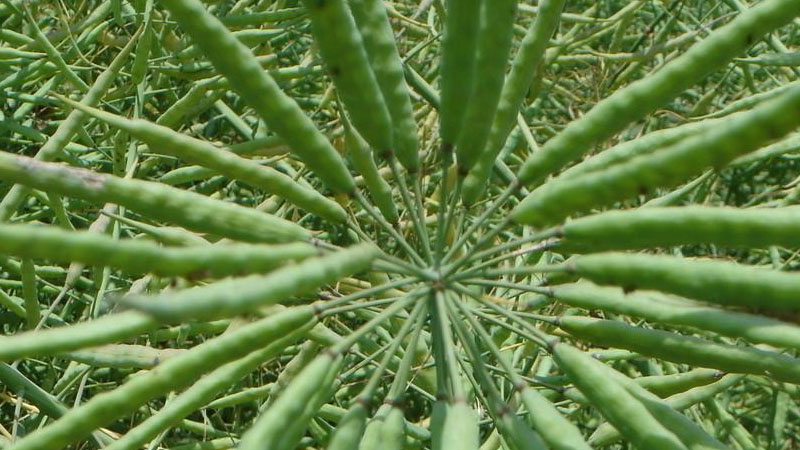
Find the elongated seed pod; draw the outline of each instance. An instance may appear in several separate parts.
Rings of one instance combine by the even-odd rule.
[[[529,414],[528,419],[551,449],[556,450],[590,450],[579,429],[561,414],[552,403],[537,391],[526,386],[520,393],[521,400]]]
[[[309,188],[302,186],[290,177],[272,168],[241,157],[233,153],[222,150],[207,142],[140,119],[129,119],[72,102],[68,103],[90,115],[124,131],[147,144],[151,151],[162,154],[173,155],[193,164],[197,164],[234,179],[238,179],[273,194],[277,195],[310,212],[336,222],[345,222],[348,214],[338,203]]]
[[[579,119],[571,123],[566,129],[529,157],[518,174],[519,181],[525,185],[539,185],[547,175],[554,173],[571,161],[592,148],[592,144],[606,139],[621,130],[633,121],[640,119],[719,68],[751,46],[767,33],[788,23],[800,13],[800,4],[793,0],[778,0],[760,3],[749,10],[740,14],[730,23],[711,33],[708,37],[692,47],[685,53],[665,65],[658,71],[619,90],[596,105]]]
[[[152,273],[165,276],[176,276],[183,275],[221,277],[244,273],[262,273],[270,271],[282,265],[317,255],[319,251],[309,244],[299,243],[279,245],[258,245],[236,244],[194,247],[164,247],[142,240],[117,240],[108,236],[87,232],[71,232],[55,227],[20,225],[0,225],[0,253],[28,258],[44,259],[61,263],[77,262],[102,267],[107,266],[119,268],[131,273]]]
[[[379,0],[349,0],[348,2],[362,38],[369,60],[382,94],[392,121],[394,152],[398,159],[409,172],[415,172],[419,166],[417,126],[413,114],[413,110],[408,86],[405,80],[403,65],[397,49],[394,36],[385,5]]]
[[[639,448],[687,450],[682,442],[655,419],[644,406],[609,374],[612,369],[575,348],[563,343],[556,343],[552,350],[555,361],[575,385],[609,421],[632,443]]]
[[[192,230],[211,233],[240,240],[255,242],[283,242],[309,239],[310,233],[295,223],[255,210],[152,182],[126,179],[68,167],[60,164],[40,162],[34,159],[0,152],[0,176],[4,179],[42,190],[49,191],[98,203],[114,203],[156,219],[175,223]]]
[[[187,385],[203,374],[229,361],[242,357],[276,339],[282,337],[314,320],[313,307],[302,306],[283,311],[198,345],[180,356],[170,359],[154,370],[133,378],[122,386],[94,397],[80,406],[69,411],[60,419],[34,432],[15,442],[14,450],[57,450],[79,440],[94,430],[137,409],[148,400]]]
[[[264,306],[286,301],[289,296],[315,291],[319,287],[368,268],[378,253],[378,249],[370,244],[360,244],[350,248],[332,253],[321,258],[312,258],[300,263],[277,270],[268,275],[227,280],[201,287],[151,296],[130,296],[120,299],[121,303],[149,314],[162,321],[177,322],[191,318],[196,319],[229,317]]]
[[[589,252],[674,246],[694,244],[711,244],[730,247],[767,247],[772,245],[790,247],[800,247],[800,208],[794,207],[747,209],[724,207],[687,206],[683,207],[648,208],[606,212],[569,221],[562,227],[563,243],[565,251]]]
[[[316,393],[329,391],[335,378],[331,373],[336,373],[341,365],[342,358],[331,353],[323,353],[304,368],[295,380],[291,383],[280,397],[260,416],[249,430],[245,432],[238,448],[245,450],[252,450],[263,449],[265,445],[278,450],[283,450],[295,447],[297,443],[283,442],[282,435],[291,426],[293,421],[305,419],[306,423],[312,417],[300,417],[305,406],[310,403]]]
[[[482,1],[476,49],[475,73],[470,96],[464,116],[464,125],[456,142],[457,164],[461,175],[466,176],[483,151],[489,136],[493,118],[497,109],[503,87],[505,70],[508,61],[518,1],[513,0]]]
[[[480,11],[483,0],[447,0],[440,63],[440,83],[439,132],[442,142],[442,148],[448,152],[452,150],[458,139],[464,123],[465,112],[471,95],[476,65],[475,60]]]
[[[675,394],[665,399],[665,403],[670,407],[678,411],[684,410],[694,405],[709,399],[731,387],[742,380],[743,376],[741,375],[730,374],[725,376],[717,382],[703,386],[690,389],[687,391]],[[589,442],[596,447],[600,447],[612,444],[622,438],[619,432],[609,423],[605,423],[598,427],[590,437]]]
[[[169,358],[176,356],[186,351],[185,349],[159,349],[147,346],[130,344],[111,344],[100,347],[89,348],[71,352],[58,354],[58,358],[80,362],[87,365],[97,367],[132,368],[153,368]]]
[[[577,212],[582,212],[594,207],[608,205],[655,187],[667,187],[677,185],[692,175],[698,174],[710,167],[720,169],[738,156],[752,151],[791,132],[800,124],[800,86],[777,98],[750,111],[741,113],[726,120],[725,126],[714,127],[702,133],[684,139],[671,146],[649,155],[642,155],[603,170],[591,172],[575,177],[559,177],[531,192],[512,212],[512,217],[518,222],[540,226],[555,223]]]
[[[653,289],[698,300],[725,305],[744,306],[760,309],[783,311],[800,309],[800,275],[722,261],[702,260],[691,260],[662,255],[614,253],[602,253],[575,257],[569,264],[577,274],[599,284],[621,286],[627,290],[642,289]]]
[[[386,416],[390,410],[390,405],[383,403],[378,409],[372,418],[367,422],[362,436],[358,444],[358,450],[367,450],[381,447],[381,432]]]
[[[272,342],[262,349],[256,351],[240,359],[223,365],[199,380],[183,392],[168,402],[159,411],[129,430],[108,446],[107,450],[126,450],[140,448],[164,430],[175,425],[182,419],[203,406],[218,393],[230,387],[231,383],[243,377],[254,370],[261,364],[273,357],[307,331],[311,324],[293,331],[287,335]]]
[[[238,92],[244,101],[254,108],[270,129],[286,141],[292,152],[305,162],[308,167],[332,189],[338,192],[349,193],[354,191],[355,184],[342,159],[330,143],[303,112],[296,102],[282,92],[275,81],[262,68],[249,49],[236,39],[221,22],[207,11],[201,2],[194,0],[174,0],[164,4],[181,27],[204,52],[219,73],[227,78],[232,88]]]
[[[502,414],[495,422],[498,431],[508,445],[511,450],[545,450],[548,448],[538,433],[531,428],[528,424],[510,411]]]
[[[613,287],[601,287],[588,282],[553,287],[552,294],[561,302],[571,306],[589,309],[597,309],[618,314],[623,314],[646,319],[657,323],[690,327],[702,330],[712,331],[721,335],[742,338],[754,343],[762,343],[781,348],[791,348],[800,349],[800,327],[793,324],[762,316],[702,306],[657,292],[640,291],[626,294],[622,289]]]
[[[327,450],[351,450],[358,447],[365,430],[368,411],[365,405],[358,401],[350,408],[335,428],[327,446]]]
[[[28,332],[7,336],[0,337],[0,361],[11,361],[27,357],[42,357],[89,347],[118,342],[147,332],[156,329],[159,325],[157,321],[141,313],[132,311],[127,311],[122,313],[105,316],[96,319],[67,326]]]
[[[460,449],[469,450],[476,450],[480,447],[478,418],[476,413],[464,400],[451,402],[446,404],[446,410],[441,425],[441,434],[437,433],[436,436],[440,436],[440,440],[432,441],[432,450]]]
[[[372,147],[381,154],[394,151],[393,140],[392,119],[375,75],[370,65],[364,43],[348,6],[345,0],[303,0],[311,18],[313,34],[321,55],[326,64],[339,96],[343,101],[354,126]]]
[[[402,409],[396,406],[392,406],[386,416],[380,429],[381,443],[381,448],[388,450],[404,450],[406,445],[406,438],[404,413]]]
[[[45,144],[41,146],[34,158],[41,161],[54,161],[69,143],[88,117],[85,113],[74,109],[60,125],[50,137]],[[105,71],[97,77],[94,83],[80,102],[92,106],[96,106],[117,77],[117,75],[124,65],[129,62],[129,56],[135,47],[137,35],[133,35],[131,39],[114,59]],[[15,185],[8,191],[0,202],[0,221],[7,221],[15,212],[27,194],[29,187],[22,185]]]
[[[480,155],[464,181],[462,196],[464,203],[473,204],[484,192],[495,161],[516,123],[516,119],[542,62],[544,52],[560,21],[560,15],[566,0],[545,0],[539,2],[536,18],[528,29],[514,58],[511,69],[503,86],[498,105],[485,147],[480,151]]]
[[[368,144],[363,138],[350,124],[346,117],[342,117],[345,133],[345,142],[350,159],[357,172],[361,174],[374,202],[389,223],[396,223],[399,217],[395,204],[392,197],[392,188],[385,179],[381,176],[375,163],[374,154],[370,149]]]
[[[715,343],[700,338],[659,330],[646,329],[628,325],[619,321],[603,320],[586,317],[564,316],[559,319],[558,325],[573,336],[601,345],[630,350],[637,353],[670,361],[684,363],[696,366],[712,368],[734,373],[745,373],[763,375],[782,381],[796,383],[800,381],[800,361],[788,356],[754,348]]]
[[[639,377],[633,379],[634,382],[651,392],[663,398],[687,391],[693,388],[710,384],[716,382],[723,376],[723,372],[713,369],[699,368],[686,372],[669,375],[663,375]],[[573,401],[585,404],[589,404],[588,399],[575,388],[570,388],[563,392],[563,395]]]

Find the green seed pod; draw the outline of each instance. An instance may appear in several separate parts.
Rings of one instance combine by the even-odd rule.
[[[464,124],[456,142],[457,164],[460,172],[464,177],[473,166],[483,150],[489,136],[493,118],[497,109],[503,87],[505,70],[508,59],[514,27],[514,21],[518,4],[517,0],[482,1],[476,49],[475,64],[476,68],[470,96],[464,116]],[[463,35],[458,39],[464,39]]]
[[[354,126],[372,147],[381,154],[394,151],[393,138],[392,119],[377,80],[369,61],[364,43],[345,0],[302,0],[312,20],[312,30],[317,45],[338,93],[345,106]]]
[[[440,64],[440,88],[441,96],[439,110],[439,132],[445,151],[452,151],[458,139],[464,123],[466,109],[472,92],[476,66],[476,47],[479,23],[479,17],[483,0],[447,0]]]
[[[372,68],[392,120],[394,151],[398,159],[409,172],[414,172],[419,167],[417,126],[414,118],[409,89],[405,81],[403,65],[396,46],[394,34],[388,18],[386,7],[380,0],[348,0]]]
[[[713,303],[779,311],[800,310],[800,275],[721,261],[703,260],[690,260],[662,255],[615,253],[601,253],[576,257],[568,265],[574,273],[602,285],[618,285],[629,291],[637,289],[652,289]]]
[[[281,302],[294,295],[311,292],[322,286],[366,269],[378,254],[378,249],[370,244],[358,244],[358,245],[317,258],[312,258],[298,264],[285,267],[264,276],[254,276],[226,280],[196,288],[150,296],[124,296],[119,302],[129,307],[137,309],[166,322],[179,322],[190,318],[197,319],[207,319],[229,317],[265,306]]]
[[[529,27],[513,61],[511,69],[503,86],[498,105],[491,127],[487,142],[474,166],[464,180],[462,199],[464,203],[470,205],[475,203],[485,191],[488,179],[497,158],[516,123],[516,119],[543,59],[544,52],[559,23],[565,0],[544,0],[539,2],[536,18]]]
[[[119,240],[89,232],[69,232],[59,228],[22,225],[0,225],[0,253],[28,258],[44,259],[61,263],[80,262],[89,265],[103,267],[107,266],[119,268],[126,272],[137,274],[152,273],[164,276],[183,276],[222,277],[245,273],[261,273],[268,272],[282,265],[318,255],[318,250],[310,244],[298,243],[279,245],[259,245],[233,244],[212,246],[174,247],[162,247],[145,241],[131,239]]]
[[[743,338],[753,343],[763,343],[782,348],[791,348],[800,349],[800,328],[793,324],[762,316],[707,307],[655,292],[640,292],[626,293],[620,288],[596,286],[588,281],[576,284],[559,286],[552,289],[552,295],[561,302],[573,306],[592,310],[594,309],[637,317],[658,323],[689,327],[710,331],[726,336]]]
[[[181,27],[204,52],[219,73],[227,78],[231,87],[239,93],[244,101],[251,105],[271,130],[284,139],[294,153],[333,190],[344,193],[354,192],[355,184],[342,159],[330,143],[305,114],[295,101],[282,92],[272,77],[264,71],[250,50],[236,39],[234,35],[197,0],[175,0],[164,4]]]
[[[656,187],[666,187],[678,185],[691,175],[698,174],[710,167],[719,169],[740,155],[756,150],[765,144],[786,135],[800,124],[800,115],[796,114],[800,107],[800,87],[751,111],[741,113],[726,120],[725,127],[713,127],[701,133],[684,139],[652,154],[639,156],[599,171],[589,172],[579,176],[563,178],[559,177],[531,192],[511,213],[515,221],[536,226],[543,226],[559,222],[574,213],[587,211],[594,207],[608,205]]]
[[[645,116],[725,64],[743,52],[767,33],[788,23],[800,13],[800,4],[792,0],[779,0],[759,4],[737,16],[733,21],[711,33],[708,37],[692,47],[685,53],[666,64],[658,71],[619,90],[599,103],[578,120],[572,122],[565,130],[528,158],[517,176],[523,185],[539,185],[547,175],[554,173],[592,148],[593,144],[612,136],[632,122]]]
[[[618,321],[604,320],[573,316],[562,316],[558,322],[559,326],[572,335],[599,345],[625,349],[648,356],[703,367],[713,368],[732,373],[747,373],[767,376],[777,380],[793,383],[800,381],[800,360],[777,353],[754,348],[715,343],[695,337],[682,335],[666,331],[647,329],[631,326]]]
[[[310,233],[295,223],[247,208],[156,183],[104,175],[81,169],[76,169],[58,164],[40,162],[34,159],[0,152],[0,173],[5,179],[34,188],[54,192],[103,204],[113,203],[147,215],[151,218],[173,222],[194,230],[246,241],[285,242],[310,239]]]
[[[67,102],[90,115],[126,132],[132,136],[145,142],[153,152],[171,155],[181,158],[190,163],[197,164],[234,179],[238,179],[273,194],[277,195],[310,212],[336,222],[345,222],[348,215],[340,205],[309,188],[302,186],[290,177],[272,168],[241,157],[233,153],[222,150],[209,143],[172,130],[168,128],[139,119],[132,120],[72,102]]]
[[[529,420],[549,447],[554,450],[590,450],[579,429],[557,411],[554,405],[538,392],[526,386],[520,393],[521,400],[528,412]]]
[[[432,441],[431,450],[461,449],[468,450],[476,450],[480,447],[478,418],[476,413],[465,401],[457,401],[450,403],[446,403],[445,410],[440,422],[434,425],[442,427],[440,432],[435,431],[433,420],[431,425]]]
[[[403,450],[406,445],[406,437],[404,413],[402,409],[393,405],[386,416],[380,429],[381,443],[380,448],[388,450]]]
[[[683,443],[653,417],[646,407],[621,385],[609,373],[612,369],[575,348],[562,343],[556,343],[553,347],[553,357],[561,369],[565,372],[577,387],[621,434],[638,448],[687,450]]]
[[[612,211],[576,219],[565,224],[562,228],[564,239],[562,248],[567,251],[574,249],[579,252],[593,252],[611,250],[638,249],[696,244],[711,244],[730,247],[766,247],[774,245],[789,247],[800,247],[800,208],[793,207],[748,209],[721,207],[689,206],[685,207],[648,208],[619,211]]]
[[[94,430],[138,409],[145,402],[191,383],[203,374],[225,363],[244,356],[314,320],[313,308],[308,305],[284,311],[207,341],[178,356],[168,360],[154,370],[133,378],[122,386],[94,397],[80,406],[70,410],[59,419],[15,442],[16,450],[57,450],[79,440]]]
[[[366,423],[368,412],[366,407],[362,403],[358,402],[351,407],[337,425],[328,443],[327,450],[350,450],[358,447],[359,442],[361,442],[366,427]]]

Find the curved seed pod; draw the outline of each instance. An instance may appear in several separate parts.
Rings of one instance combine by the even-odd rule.
[[[381,432],[386,417],[391,406],[387,404],[382,404],[374,415],[367,423],[360,441],[357,448],[360,450],[367,450],[376,449],[381,447],[382,434]]]
[[[272,168],[241,157],[231,152],[222,150],[207,142],[175,131],[169,128],[138,119],[129,119],[63,99],[71,105],[98,119],[124,131],[147,144],[148,148],[155,153],[173,155],[193,164],[198,164],[230,178],[237,179],[281,197],[308,211],[335,222],[343,222],[347,220],[347,213],[338,203],[309,188],[302,186],[290,177]]]
[[[71,352],[58,354],[59,358],[80,362],[87,365],[97,367],[130,368],[153,368],[170,358],[174,357],[183,353],[186,349],[159,349],[147,346],[130,344],[110,344],[100,347],[89,348]]]
[[[197,0],[176,0],[163,3],[181,27],[204,52],[219,73],[227,78],[231,87],[239,93],[243,100],[252,106],[270,129],[286,141],[292,152],[305,162],[307,166],[333,190],[338,192],[349,193],[354,191],[355,184],[342,159],[330,143],[305,114],[295,101],[283,93],[275,81],[262,68],[250,50],[236,39],[234,35]]]
[[[419,166],[417,126],[413,116],[413,109],[408,87],[405,80],[403,65],[396,47],[395,39],[385,6],[381,0],[349,0],[350,7],[360,33],[375,76],[392,120],[394,151],[398,159],[409,172],[415,172]]]
[[[321,354],[305,367],[291,383],[283,393],[267,410],[263,412],[250,429],[244,433],[238,448],[242,450],[252,450],[263,449],[265,445],[278,450],[283,450],[294,448],[297,443],[283,438],[286,431],[302,422],[303,428],[312,417],[302,413],[305,407],[313,401],[315,396],[321,392],[329,393],[342,362],[342,357],[327,352]],[[298,439],[302,436],[293,435]]]
[[[714,383],[708,385],[690,389],[684,392],[676,394],[664,399],[664,403],[673,410],[679,411],[684,410],[694,405],[712,398],[716,395],[730,388],[734,385],[742,380],[743,375],[726,375],[721,379]],[[594,433],[590,436],[589,441],[593,446],[600,447],[609,445],[621,439],[620,433],[609,423],[604,423],[596,429]],[[703,448],[717,448],[713,444],[708,447],[703,447],[701,442],[695,441]]]
[[[652,289],[717,304],[752,307],[760,309],[782,311],[800,309],[800,275],[722,261],[702,260],[691,260],[661,255],[614,253],[602,253],[575,257],[569,264],[575,273],[599,284],[620,286],[629,291],[637,289]]]
[[[512,218],[518,222],[540,226],[558,222],[574,213],[609,204],[647,191],[652,188],[674,186],[709,167],[720,168],[739,156],[752,151],[791,132],[800,124],[800,86],[751,111],[741,113],[726,120],[724,127],[713,127],[700,134],[689,137],[671,146],[649,155],[642,155],[603,170],[586,173],[575,177],[559,177],[531,192],[512,212]]]
[[[441,432],[434,433],[432,422],[432,439],[440,437],[432,441],[431,449],[436,450],[451,449],[476,450],[480,447],[478,418],[475,411],[464,401],[456,401],[446,404],[445,409],[441,422]]]
[[[633,121],[640,119],[722,66],[751,46],[767,33],[788,23],[800,13],[800,4],[792,0],[777,0],[769,2],[763,2],[740,14],[730,23],[716,30],[703,40],[653,74],[635,82],[616,92],[596,105],[579,119],[571,123],[565,130],[528,158],[517,176],[523,185],[539,185],[547,175],[554,173],[571,161],[579,157],[596,143],[612,136]]]
[[[588,282],[554,287],[551,292],[560,302],[576,307],[588,309],[595,309],[647,319],[657,323],[690,327],[714,332],[726,336],[739,337],[754,343],[763,343],[782,348],[793,348],[800,349],[800,327],[793,324],[762,316],[702,306],[656,292],[640,292],[626,293],[620,288],[598,286]]]
[[[800,208],[793,207],[746,209],[727,207],[686,206],[682,207],[648,208],[606,212],[573,220],[562,226],[563,250],[573,249],[579,252],[593,252],[610,250],[639,249],[704,243],[732,247],[767,247],[772,245],[790,247],[800,247]]]
[[[394,151],[393,138],[392,119],[375,75],[370,65],[365,46],[349,8],[344,0],[302,0],[311,18],[313,36],[340,97],[341,97],[354,126],[372,147],[381,154]]]
[[[465,113],[472,92],[476,66],[475,57],[480,13],[483,0],[447,0],[443,34],[441,46],[440,79],[439,133],[442,141],[442,148],[448,152],[452,150],[458,139],[464,123]]]
[[[590,450],[579,429],[562,415],[551,402],[534,389],[526,387],[520,391],[520,398],[528,412],[529,421],[552,450]]]
[[[41,357],[124,340],[147,332],[156,329],[158,325],[157,321],[141,313],[131,311],[127,311],[122,313],[105,316],[89,321],[67,326],[35,331],[0,337],[0,361],[11,361],[27,357]]]
[[[122,304],[142,311],[162,321],[177,322],[192,318],[199,319],[229,317],[264,306],[281,302],[294,295],[311,292],[322,286],[366,269],[378,254],[378,250],[370,244],[361,244],[317,258],[312,258],[300,263],[277,270],[268,275],[227,280],[201,287],[151,296],[128,296],[119,300]]]
[[[41,162],[34,159],[0,152],[0,176],[7,180],[34,188],[100,203],[115,203],[155,219],[172,222],[192,230],[211,233],[244,241],[280,242],[306,240],[310,239],[310,233],[295,223],[255,210],[163,185],[159,183],[121,178],[73,168],[58,164]]]
[[[70,142],[88,117],[85,113],[74,109],[59,125],[55,132],[50,136],[46,143],[41,146],[36,154],[35,159],[41,161],[51,161],[56,159],[57,157]],[[93,84],[81,101],[81,103],[91,106],[96,106],[113,83],[122,67],[129,62],[129,57],[135,46],[138,34],[131,37],[131,39],[114,59],[105,71],[97,77]],[[0,202],[0,221],[7,221],[15,212],[27,194],[27,187],[23,185],[15,185],[8,191]]]
[[[133,378],[122,386],[94,397],[80,406],[70,410],[58,420],[18,440],[14,446],[16,450],[57,450],[77,441],[96,429],[134,411],[149,400],[187,385],[203,374],[229,361],[242,357],[276,339],[282,337],[314,320],[313,307],[303,306],[286,310],[203,343],[182,354],[163,363],[157,369]]]
[[[656,357],[665,360],[712,368],[734,373],[745,373],[763,375],[782,381],[793,383],[800,383],[800,361],[785,355],[753,348],[714,343],[706,340],[665,331],[640,328],[615,321],[573,316],[562,316],[558,322],[559,326],[572,335],[596,344],[625,349],[648,356]]]
[[[402,409],[396,406],[392,406],[386,416],[380,429],[381,443],[380,448],[388,450],[403,450],[406,446],[406,437],[404,413]]]
[[[376,165],[373,153],[370,149],[368,144],[363,138],[350,124],[346,117],[342,117],[345,134],[345,144],[347,148],[347,152],[357,172],[361,174],[374,202],[389,223],[396,223],[399,217],[395,203],[392,197],[392,188],[388,183],[380,174]]]
[[[328,443],[327,450],[350,450],[357,448],[364,434],[368,412],[367,407],[360,402],[356,402],[348,411],[337,425]]]
[[[716,382],[723,376],[722,372],[717,370],[700,368],[686,372],[669,375],[663,375],[640,377],[634,378],[633,381],[644,388],[662,398],[687,391],[693,388],[710,384]],[[589,400],[575,388],[570,388],[563,392],[563,395],[573,401],[580,403],[589,404]]]
[[[465,204],[473,204],[483,194],[496,159],[503,147],[516,123],[516,119],[543,59],[544,52],[560,21],[560,16],[566,0],[545,0],[539,2],[536,18],[528,29],[514,58],[511,69],[503,86],[498,105],[485,147],[480,151],[480,155],[464,181],[462,197]]]
[[[499,433],[512,450],[545,450],[548,448],[538,433],[531,428],[527,423],[514,414],[510,410],[501,414],[496,423],[497,429]]]
[[[22,225],[0,225],[0,253],[29,258],[34,258],[65,263],[76,262],[103,267],[107,266],[119,268],[127,272],[139,274],[152,273],[164,276],[179,276],[183,275],[221,277],[244,273],[259,273],[268,272],[282,265],[318,255],[318,250],[310,244],[298,243],[279,245],[258,245],[236,244],[196,247],[163,247],[146,241],[130,239],[122,240],[89,232],[69,232],[59,228]]]
[[[559,366],[569,377],[575,385],[592,403],[622,434],[626,438],[638,448],[687,450],[683,443],[653,417],[646,407],[621,385],[609,373],[612,369],[575,348],[563,343],[555,343],[552,349],[554,359]]]
[[[481,8],[480,23],[476,48],[476,66],[472,89],[464,116],[464,125],[456,142],[457,164],[461,175],[466,176],[483,151],[489,136],[493,118],[497,109],[503,87],[505,70],[508,62],[518,1],[514,0],[483,1]]]
[[[319,351],[319,344],[314,341],[307,341],[300,346],[300,350],[283,368],[269,391],[270,402],[263,404],[261,408],[266,408],[274,399],[279,397],[291,382],[304,367],[318,355]]]

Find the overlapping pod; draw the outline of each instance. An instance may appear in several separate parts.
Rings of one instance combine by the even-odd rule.
[[[560,327],[574,336],[601,345],[630,350],[648,356],[656,357],[660,359],[684,363],[696,366],[713,368],[732,373],[745,373],[769,376],[777,380],[793,383],[800,383],[800,361],[788,356],[755,348],[716,343],[699,338],[660,330],[647,329],[628,325],[619,321],[595,319],[587,317],[565,316],[559,319],[558,323]]]
[[[441,427],[441,432],[434,432],[432,422],[432,450],[476,450],[480,447],[478,418],[475,411],[464,400],[459,401],[447,402],[444,406],[443,416],[436,425]]]
[[[373,416],[366,424],[363,434],[358,444],[358,450],[368,450],[378,448],[381,446],[382,435],[381,431],[383,427],[386,417],[390,409],[390,405],[386,404],[382,404]]]
[[[484,148],[487,141],[503,87],[505,71],[507,64],[511,45],[518,0],[493,0],[483,1],[481,7],[475,61],[475,73],[470,96],[464,116],[464,122],[456,143],[457,163],[461,174],[465,176],[474,165]]]
[[[44,259],[60,263],[79,262],[95,266],[119,268],[130,273],[152,273],[164,276],[199,275],[205,277],[221,277],[245,273],[261,273],[270,271],[282,265],[317,255],[318,251],[312,244],[296,243],[280,245],[262,245],[234,244],[214,246],[174,247],[163,247],[146,241],[129,239],[119,240],[89,232],[70,232],[57,227],[20,225],[0,225],[0,253],[27,258]]]
[[[379,448],[387,450],[404,450],[406,446],[406,430],[404,412],[401,408],[393,405],[387,414],[380,429],[380,434],[381,440]]]
[[[251,242],[277,242],[304,241],[310,239],[310,232],[295,223],[255,210],[152,182],[121,178],[69,167],[59,164],[41,162],[31,158],[0,152],[0,175],[3,179],[41,190],[50,191],[102,204],[111,203],[123,206],[151,218],[174,223],[195,231],[212,233],[221,236]]]
[[[231,152],[222,150],[207,142],[141,119],[129,119],[72,102],[68,103],[92,116],[126,132],[132,136],[146,143],[153,152],[175,156],[193,164],[198,164],[231,178],[240,180],[271,193],[279,196],[308,211],[335,222],[343,222],[347,220],[347,213],[338,203],[307,187],[303,186],[288,176],[272,168],[241,157]]]
[[[312,22],[312,32],[321,55],[326,64],[339,96],[343,102],[354,126],[372,147],[381,154],[394,151],[392,119],[377,80],[369,61],[363,40],[348,6],[345,0],[303,0]]]
[[[36,154],[35,159],[42,161],[53,161],[63,150],[83,124],[88,116],[81,111],[73,110],[59,125],[56,130]],[[117,75],[124,65],[129,62],[129,57],[137,42],[134,35],[130,42],[124,47],[107,68],[95,81],[80,103],[92,106],[96,106],[117,77]],[[0,202],[0,221],[7,221],[15,212],[27,194],[27,187],[23,185],[12,186]]]
[[[686,446],[671,432],[654,418],[644,405],[613,378],[609,373],[612,369],[576,348],[563,343],[555,343],[552,350],[555,361],[575,385],[592,403],[634,446],[641,448],[687,450]]]
[[[697,174],[710,167],[720,168],[739,156],[757,149],[769,142],[788,134],[800,124],[800,86],[751,111],[741,113],[726,120],[725,127],[713,127],[649,155],[643,155],[601,170],[589,172],[575,177],[558,177],[530,193],[512,212],[512,217],[517,222],[540,226],[556,223],[574,213],[584,212],[593,207],[605,206],[656,187],[667,187],[677,185],[691,175]]]
[[[534,389],[527,387],[520,392],[521,400],[528,412],[528,419],[549,447],[554,450],[590,450],[579,429],[560,413],[550,401]]]
[[[476,162],[465,179],[462,192],[462,198],[465,204],[473,204],[483,194],[496,159],[503,147],[516,123],[517,115],[522,107],[528,91],[541,64],[544,52],[560,21],[560,15],[566,0],[545,0],[539,2],[536,18],[527,31],[514,58],[511,69],[504,83],[486,144]]]
[[[405,80],[403,65],[398,52],[394,36],[385,5],[379,0],[349,0],[350,7],[361,35],[369,60],[382,94],[392,121],[394,152],[398,159],[409,172],[415,172],[419,165],[417,128],[408,87]]]
[[[694,244],[711,244],[730,247],[767,247],[772,245],[790,247],[800,247],[800,207],[746,209],[727,207],[688,206],[682,207],[647,208],[604,212],[599,214],[582,217],[568,222],[561,228],[563,236],[563,248],[568,251],[587,252],[676,246]]]
[[[297,444],[293,439],[284,439],[290,434],[298,440],[302,437],[286,431],[300,424],[304,429],[311,417],[303,412],[306,407],[313,404],[317,394],[322,393],[329,394],[334,381],[342,362],[341,356],[326,352],[320,355],[301,371],[283,393],[267,410],[263,412],[250,429],[244,433],[238,448],[242,450],[254,450],[263,449],[265,445],[272,449],[283,450],[294,448]]]
[[[157,369],[133,378],[122,386],[94,397],[80,406],[69,411],[57,421],[26,436],[14,444],[15,450],[57,450],[79,440],[93,431],[137,409],[148,400],[187,385],[205,373],[229,361],[242,357],[287,334],[315,320],[313,308],[308,305],[283,311],[201,344],[179,356],[168,360],[162,364]]]
[[[249,49],[237,40],[233,34],[197,0],[175,0],[163,3],[181,27],[203,51],[218,72],[227,78],[231,86],[258,114],[272,131],[285,140],[293,152],[321,179],[334,191],[345,193],[354,192],[355,184],[342,159],[330,143],[296,103],[282,91],[272,77],[264,71]]]
[[[351,450],[357,448],[364,434],[368,412],[367,407],[360,402],[356,402],[348,411],[337,425],[327,445],[327,450]]]
[[[610,252],[575,257],[569,264],[575,273],[599,284],[621,286],[627,290],[642,289],[651,289],[717,304],[749,307],[767,310],[783,311],[800,309],[800,275],[722,261],[708,260],[692,260],[662,255],[616,253]]]
[[[541,149],[530,156],[518,174],[519,180],[525,185],[538,185],[548,176],[591,149],[593,144],[608,138],[624,128],[630,123],[645,116],[743,52],[767,33],[788,23],[800,13],[800,4],[793,0],[777,0],[760,3],[747,11],[740,14],[728,24],[711,33],[707,38],[690,48],[687,52],[668,63],[658,71],[619,90],[596,105],[579,119],[570,123],[560,134],[546,143]]]
[[[476,66],[475,62],[477,35],[476,31],[479,26],[479,14],[484,0],[447,0],[441,48],[440,78],[439,134],[445,151],[451,151],[456,144],[464,123],[465,113],[471,95]]]
[[[675,374],[638,377],[633,379],[635,383],[662,398],[685,392],[695,387],[708,385],[717,381],[723,376],[723,372],[713,369],[701,368]],[[589,404],[588,399],[575,388],[570,388],[563,392],[563,395],[573,401],[580,403]]]
[[[342,121],[344,126],[345,136],[345,144],[352,163],[357,172],[361,174],[374,203],[379,209],[388,222],[392,223],[396,223],[399,217],[395,203],[393,200],[392,189],[385,179],[381,176],[375,163],[374,154],[370,149],[368,144],[363,138],[350,124],[346,117],[342,117]]]
[[[619,288],[598,286],[588,282],[559,286],[552,289],[552,295],[562,302],[571,306],[588,309],[595,309],[642,318],[658,323],[671,325],[684,326],[710,331],[726,336],[743,338],[753,343],[762,343],[781,348],[791,348],[800,349],[800,326],[767,317],[704,306],[656,292],[643,291],[628,293]]]
[[[153,316],[162,321],[177,322],[191,318],[198,319],[229,317],[252,310],[256,308],[284,301],[291,296],[310,292],[322,286],[366,269],[377,255],[379,250],[370,244],[359,244],[344,250],[338,251],[322,257],[308,259],[300,263],[282,268],[264,276],[254,276],[226,280],[196,288],[150,296],[129,296],[119,300],[124,304]]]

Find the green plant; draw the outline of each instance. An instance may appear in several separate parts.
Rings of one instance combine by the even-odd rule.
[[[449,449],[574,450],[603,447],[651,449],[794,448],[800,427],[798,288],[797,185],[800,114],[797,54],[800,3],[795,0],[630,2],[445,0],[384,2],[376,0],[129,0],[62,2],[3,0],[0,4],[0,194],[0,325],[0,448],[27,450],[68,448],[151,449]]]

